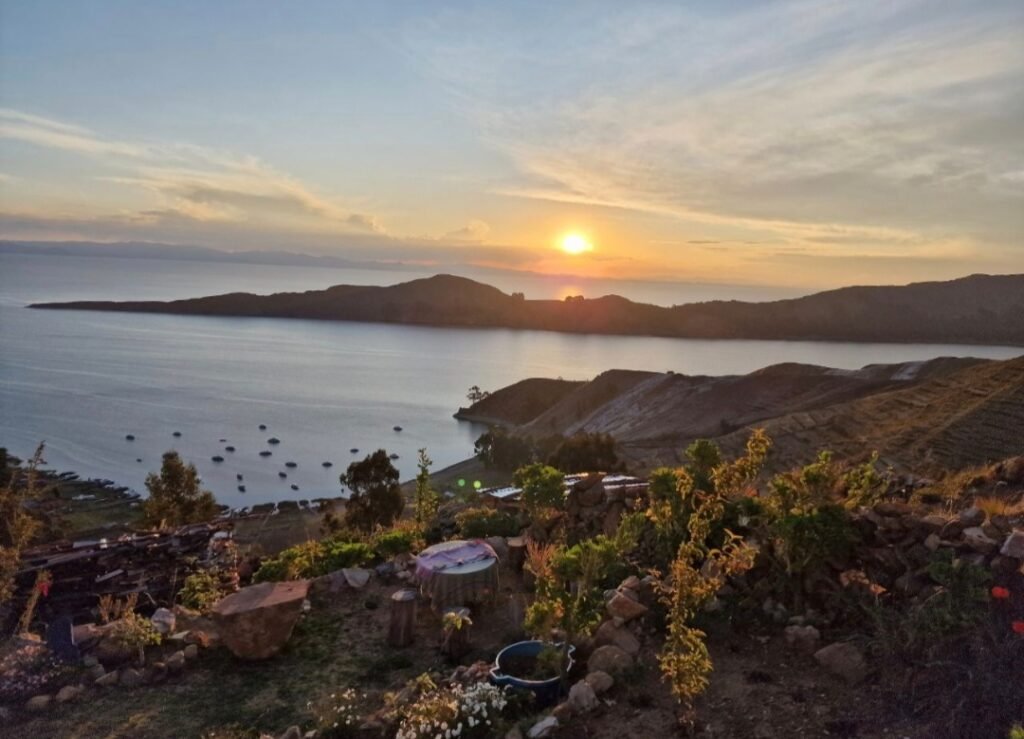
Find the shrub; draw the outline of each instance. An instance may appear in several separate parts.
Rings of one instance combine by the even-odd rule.
[[[206,614],[221,597],[221,591],[218,577],[214,574],[207,570],[200,570],[186,577],[179,593],[179,598],[182,605]]]
[[[534,459],[536,450],[529,439],[510,433],[499,427],[494,427],[481,435],[474,444],[474,452],[477,458],[488,468],[495,468],[505,470],[515,470],[521,466],[529,463]]]
[[[548,464],[560,470],[571,473],[594,471],[618,471],[624,467],[617,457],[615,450],[615,439],[609,434],[579,432],[568,438],[561,440],[547,459]]]
[[[423,535],[421,529],[414,525],[403,525],[399,524],[391,529],[379,532],[373,539],[373,552],[378,558],[389,559],[397,555],[412,552],[423,547]]]
[[[339,569],[358,566],[370,560],[373,555],[372,549],[366,543],[331,539],[326,539],[321,541],[310,541],[285,549],[275,557],[264,560],[254,575],[254,581],[258,582],[291,580],[318,577]]]
[[[533,516],[542,509],[564,509],[565,503],[564,475],[555,468],[538,463],[534,463],[520,468],[514,474],[514,484],[522,490],[522,499],[525,506]]]
[[[425,447],[418,450],[418,470],[416,478],[416,487],[414,497],[414,517],[418,525],[425,526],[436,517],[440,504],[440,497],[437,491],[431,486],[429,469],[433,461],[427,456]]]
[[[460,537],[469,538],[485,538],[493,536],[500,536],[509,537],[518,535],[521,529],[518,518],[510,513],[492,508],[478,507],[465,510],[456,515],[456,522],[459,528]]]
[[[0,605],[4,604],[15,594],[15,577],[20,565],[21,550],[29,544],[40,523],[29,512],[24,503],[38,496],[37,469],[44,461],[42,457],[44,445],[40,443],[25,470],[8,470],[6,449],[3,454],[3,466],[0,470],[6,479],[6,484],[0,490]]]

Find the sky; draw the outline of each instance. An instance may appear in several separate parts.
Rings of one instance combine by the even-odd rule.
[[[0,239],[142,241],[201,245],[230,250],[270,249],[439,266],[463,264],[595,277],[811,287],[897,283],[1024,270],[1024,2],[895,0],[746,2],[299,2],[0,2]],[[572,255],[560,247],[567,235],[577,235]]]

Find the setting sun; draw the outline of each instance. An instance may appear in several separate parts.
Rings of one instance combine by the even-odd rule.
[[[584,236],[578,233],[569,233],[564,236],[561,241],[560,248],[566,253],[572,255],[579,255],[592,250],[593,246]]]

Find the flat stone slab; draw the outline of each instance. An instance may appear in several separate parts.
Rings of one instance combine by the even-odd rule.
[[[213,608],[212,617],[223,642],[236,656],[246,659],[264,659],[274,655],[282,648],[289,638],[302,610],[302,605],[308,593],[310,582],[306,580],[272,583],[262,583],[247,587],[220,600]]]

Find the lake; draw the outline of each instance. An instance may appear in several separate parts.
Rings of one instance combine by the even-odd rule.
[[[426,275],[412,271],[345,270],[158,260],[0,255],[0,444],[20,456],[28,455],[39,440],[46,440],[48,467],[116,481],[142,492],[145,473],[159,469],[161,454],[172,447],[194,463],[220,501],[232,506],[340,494],[338,476],[349,462],[380,447],[399,455],[396,465],[406,480],[415,474],[416,449],[425,446],[438,469],[470,456],[481,428],[452,418],[472,384],[492,390],[530,376],[588,379],[609,368],[625,368],[699,374],[743,373],[785,360],[854,369],[870,363],[921,360],[945,355],[1008,358],[1021,354],[1020,348],[942,345],[849,344],[826,342],[720,341],[556,334],[551,332],[428,328],[341,322],[27,310],[29,302],[86,299],[172,299],[241,290],[257,292],[316,289],[335,284],[389,284]],[[745,287],[579,282],[525,276],[468,274],[510,291],[521,290],[530,298],[617,292],[633,299],[668,304],[715,297],[761,299],[791,296],[793,291]],[[247,493],[237,493],[236,474],[243,474]],[[266,445],[270,436],[281,439],[279,446]]]

